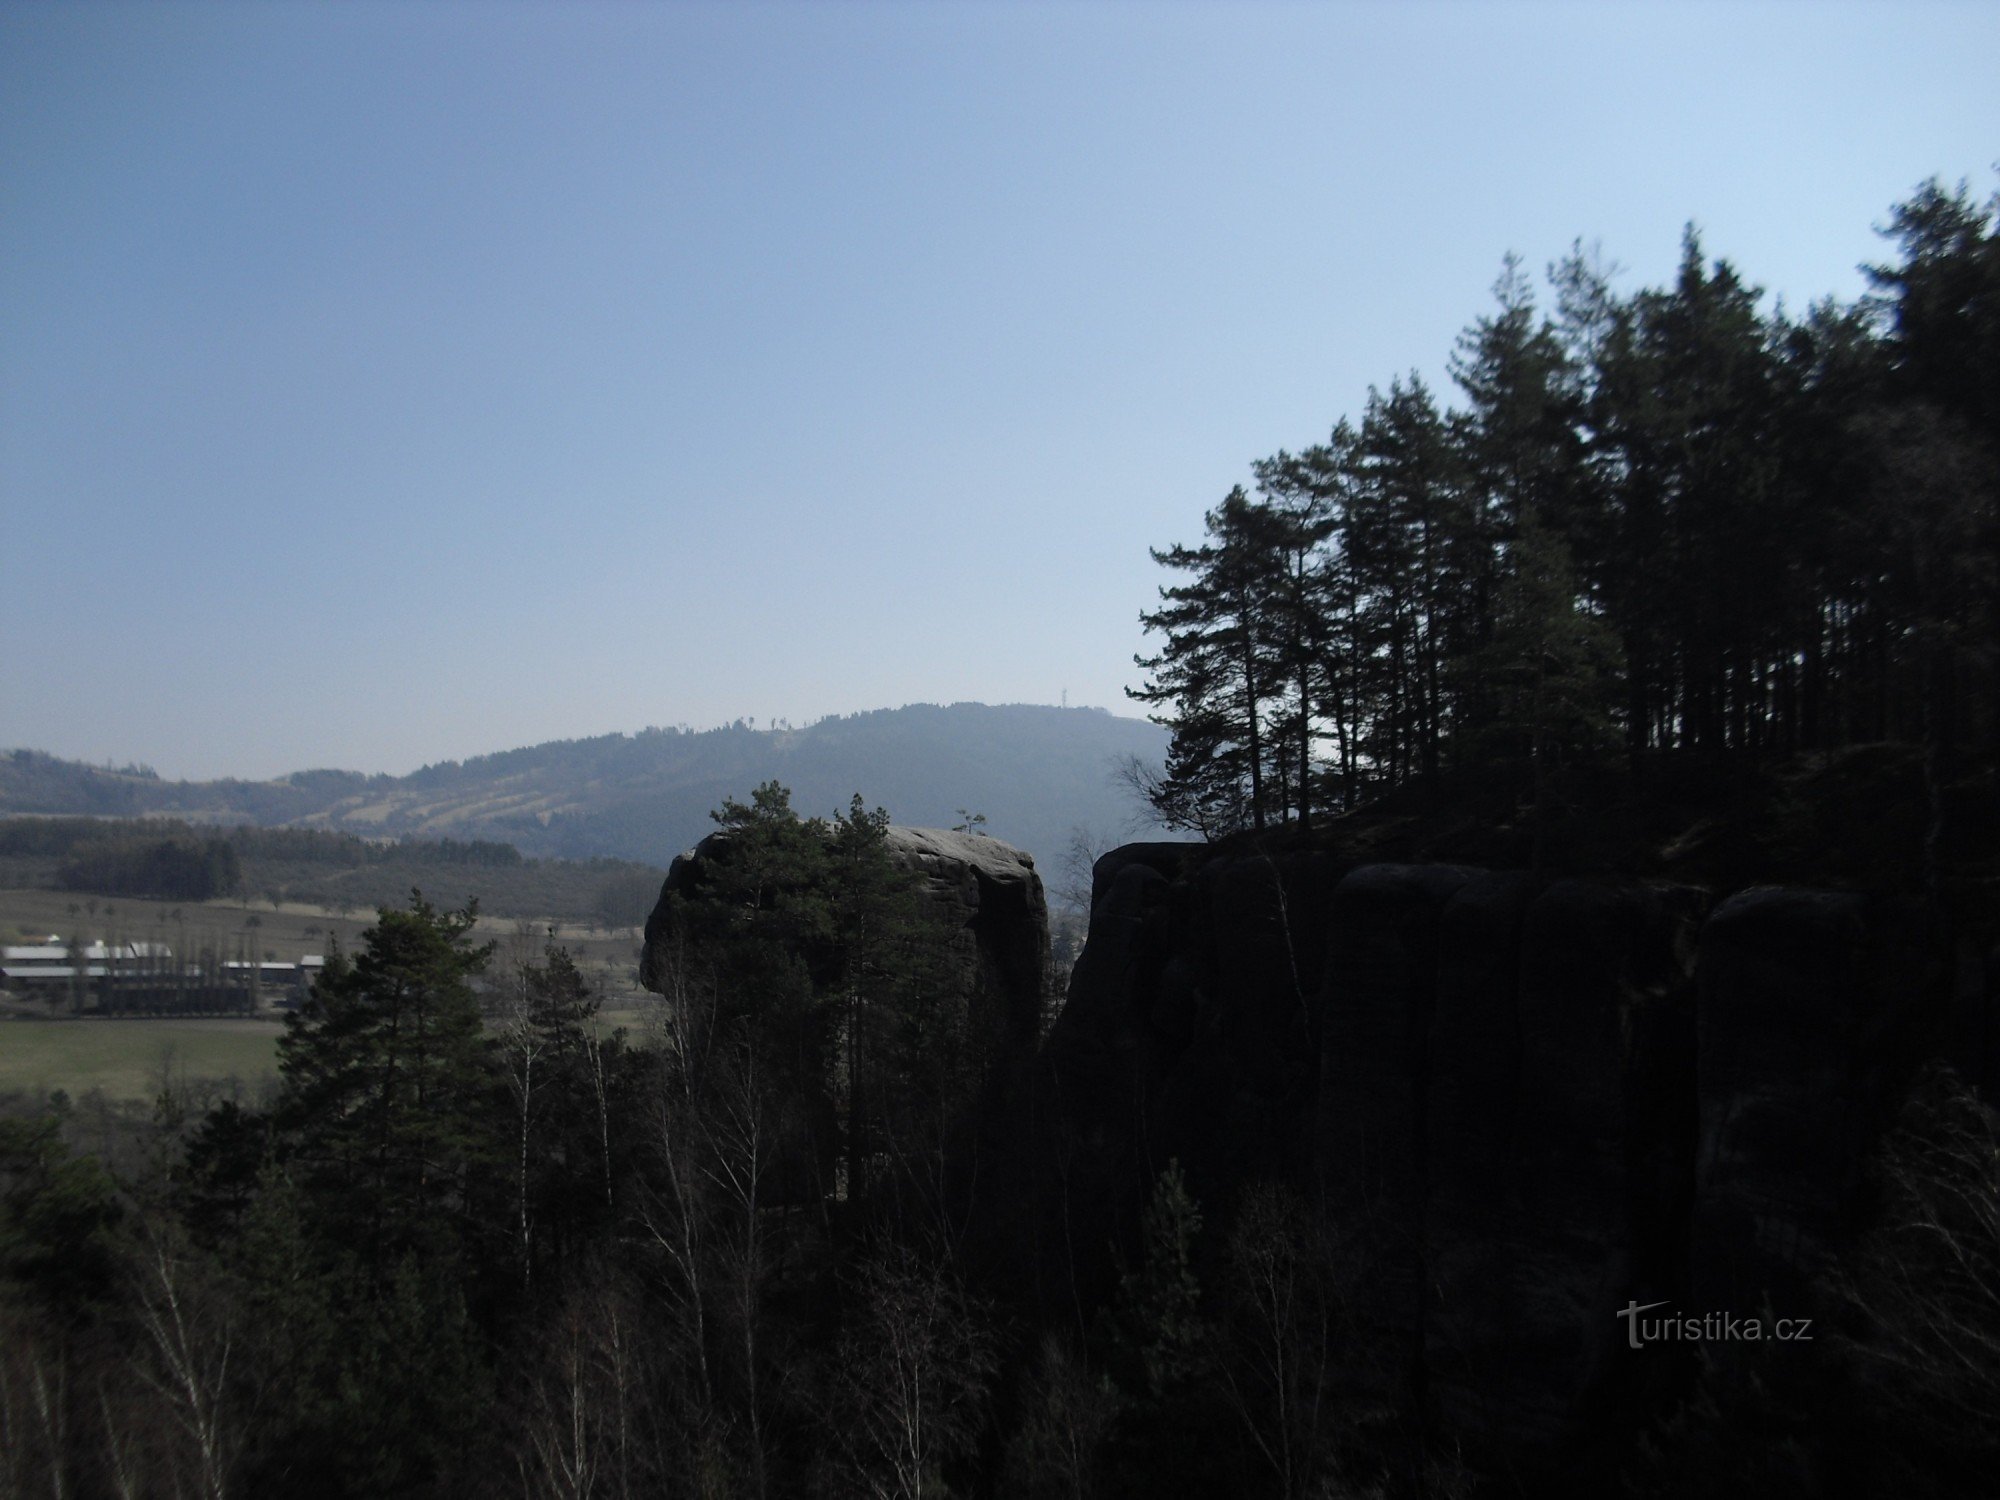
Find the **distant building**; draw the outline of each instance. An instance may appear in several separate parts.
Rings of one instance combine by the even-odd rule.
[[[44,991],[55,986],[72,986],[77,980],[121,982],[136,979],[152,981],[173,969],[173,953],[167,945],[155,943],[123,943],[111,945],[98,941],[76,948],[59,944],[11,945],[0,949],[0,979],[8,988],[25,992]]]
[[[324,955],[306,955],[296,963],[277,961],[229,961],[222,965],[224,982],[238,990],[251,990],[264,1002],[282,1008],[293,1008],[303,1001],[324,968]]]
[[[8,946],[0,949],[0,964],[11,970],[18,968],[26,970],[46,966],[67,964],[70,960],[68,947],[60,944],[42,944],[38,945]]]
[[[169,945],[153,942],[66,944],[55,942],[0,947],[0,986],[17,995],[52,1001],[66,994],[74,1011],[141,1013],[204,1013],[251,1010],[260,1004],[288,1010],[302,1002],[325,967],[325,955],[310,954],[295,962],[233,960],[214,968],[178,964]]]

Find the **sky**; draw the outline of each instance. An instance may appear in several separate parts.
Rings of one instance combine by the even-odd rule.
[[[1147,548],[1200,540],[1202,516],[1265,454],[1318,442],[1376,386],[1413,370],[1449,397],[1448,355],[1512,250],[1538,270],[1583,239],[1623,267],[1627,290],[1671,275],[1684,226],[1787,306],[1859,294],[1888,209],[1928,177],[2000,187],[2000,6],[1985,4],[1228,3],[411,4],[0,2],[0,745],[155,767],[167,777],[268,776],[322,765],[389,773],[524,744],[660,725],[791,721],[919,701],[1062,702],[1123,712],[1161,581]]]

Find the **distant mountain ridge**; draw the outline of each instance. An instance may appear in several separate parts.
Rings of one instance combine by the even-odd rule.
[[[274,780],[167,781],[140,767],[98,768],[23,749],[0,755],[0,814],[175,815],[193,820],[331,828],[369,836],[505,840],[532,857],[615,857],[664,864],[712,828],[708,813],[729,796],[746,800],[753,786],[774,778],[789,787],[802,814],[829,814],[858,793],[905,825],[950,827],[964,810],[985,815],[984,830],[1036,855],[1045,875],[1079,825],[1113,841],[1143,829],[1142,810],[1115,773],[1132,756],[1157,765],[1168,739],[1163,728],[1098,709],[962,703],[946,706],[923,704],[829,718],[803,728],[755,729],[744,723],[703,731],[661,729],[552,742],[424,767],[405,777],[312,769]]]

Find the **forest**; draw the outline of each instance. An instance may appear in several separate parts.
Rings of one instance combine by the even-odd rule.
[[[285,1031],[276,1100],[197,1113],[171,1089],[131,1139],[90,1150],[58,1100],[0,1121],[0,1496],[1106,1496],[1464,1496],[1548,1493],[1553,1482],[1462,1451],[1421,1420],[1343,1386],[1339,1351],[1356,1345],[1349,1231],[1287,1181],[1248,1181],[1224,1204],[1172,1159],[1146,1171],[1108,1234],[1021,1256],[1023,1182],[1062,1180],[1090,1143],[1027,1129],[1039,1044],[999,1024],[918,875],[886,856],[887,814],[857,798],[840,817],[802,818],[772,781],[713,813],[722,852],[647,932],[660,998],[648,1030],[606,1034],[584,980],[560,946],[510,968],[471,941],[473,911],[413,895],[338,957]],[[1462,406],[1398,378],[1320,445],[1270,457],[1208,514],[1205,541],[1154,552],[1175,578],[1143,621],[1160,638],[1140,694],[1174,738],[1143,789],[1166,822],[1256,852],[1260,833],[1327,837],[1401,797],[1442,826],[1491,785],[1525,828],[1524,862],[1566,869],[1604,777],[1662,786],[1687,766],[1735,771],[1867,745],[1898,745],[1914,765],[1924,831],[1910,878],[1921,892],[1965,875],[1946,812],[1993,775],[2000,592],[2000,228],[1995,208],[1933,182],[1891,211],[1870,297],[1788,315],[1688,235],[1674,284],[1627,293],[1581,251],[1554,266],[1548,314],[1513,261],[1452,362]],[[1578,1493],[1719,1494],[1754,1450],[1768,1493],[1842,1493],[1764,1429],[1887,1443],[1853,1485],[1893,1476],[1899,1493],[1972,1494],[1995,1460],[1989,1403],[2000,1387],[2000,1132],[1962,1085],[1934,1081],[1891,1137],[1882,1193],[1893,1212],[1949,1227],[1948,1255],[1857,1269],[1888,1347],[1919,1351],[1908,1402],[1875,1410],[1837,1359],[1732,1427],[1697,1382],[1567,1470]],[[1220,1115],[1267,1107],[1235,1096],[1193,1102]],[[1965,1368],[1922,1368],[1942,1346]]]
[[[1491,309],[1462,332],[1449,364],[1461,401],[1449,408],[1416,376],[1392,379],[1319,445],[1273,454],[1207,514],[1204,542],[1155,549],[1154,558],[1178,577],[1143,621],[1160,639],[1137,697],[1174,733],[1166,767],[1145,789],[1166,822],[1212,835],[1350,811],[1387,792],[1503,766],[1545,823],[1562,814],[1566,790],[1607,764],[1640,774],[1677,764],[1753,765],[1862,744],[1897,742],[1919,750],[1933,811],[1962,772],[1989,771],[2000,704],[1994,649],[2000,592],[1994,468],[2000,424],[2000,258],[1991,206],[1932,181],[1890,212],[1885,231],[1896,255],[1865,270],[1873,290],[1853,305],[1822,299],[1798,314],[1774,306],[1726,260],[1709,260],[1690,226],[1673,283],[1621,293],[1599,256],[1580,247],[1551,267],[1548,312],[1518,260],[1508,258]]]

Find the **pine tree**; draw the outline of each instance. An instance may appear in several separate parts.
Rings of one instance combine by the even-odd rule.
[[[1578,582],[1565,545],[1529,513],[1521,519],[1498,596],[1494,639],[1473,658],[1473,669],[1494,691],[1494,713],[1483,729],[1481,749],[1488,755],[1527,764],[1536,867],[1542,863],[1549,817],[1552,778],[1565,761],[1587,761],[1603,755],[1616,741],[1617,643],[1607,626],[1580,603]]]
[[[1898,263],[1864,268],[1875,291],[1869,305],[1887,324],[1894,340],[1894,360],[1902,393],[1959,417],[2000,457],[2000,194],[1984,205],[1975,204],[1965,183],[1949,192],[1934,178],[1893,209],[1884,234],[1897,242],[1902,255]]]
[[[281,1089],[276,1118],[287,1159],[322,1216],[321,1227],[375,1264],[386,1264],[411,1246],[456,1245],[478,1209],[491,1203],[500,1160],[494,1062],[471,981],[486,966],[493,946],[470,943],[477,907],[442,912],[414,892],[409,910],[382,909],[357,958],[332,958],[306,1005],[289,1019],[279,1045]]]
[[[1369,671],[1363,612],[1364,582],[1350,543],[1359,433],[1344,418],[1336,424],[1327,443],[1306,450],[1296,461],[1302,479],[1325,509],[1328,532],[1310,557],[1310,596],[1319,612],[1311,637],[1316,656],[1317,685],[1309,710],[1315,722],[1325,724],[1333,744],[1339,807],[1345,812],[1359,805],[1363,784],[1363,732],[1368,713]]]
[[[1370,705],[1367,754],[1376,778],[1392,786],[1417,777],[1435,780],[1448,725],[1444,667],[1467,591],[1455,565],[1453,539],[1463,533],[1462,488],[1441,414],[1424,382],[1413,375],[1408,382],[1393,380],[1386,395],[1371,389],[1352,455],[1352,482],[1343,531],[1344,547],[1359,590],[1357,627],[1364,647]]]
[[[551,939],[544,947],[542,963],[522,963],[498,1036],[515,1112],[511,1124],[516,1223],[524,1286],[544,1261],[561,1262],[565,1248],[580,1244],[605,1227],[614,1210],[620,1143],[614,1143],[613,1117],[623,1109],[627,1068],[621,1033],[605,1039],[596,1030],[598,1002],[569,953]]]
[[[1453,425],[1453,443],[1458,450],[1467,492],[1458,525],[1448,536],[1454,574],[1468,583],[1471,597],[1455,616],[1447,651],[1454,656],[1477,651],[1493,639],[1500,562],[1529,510],[1564,533],[1578,521],[1583,451],[1577,427],[1579,387],[1555,328],[1538,318],[1532,290],[1516,256],[1509,255],[1493,288],[1497,310],[1476,320],[1460,337],[1450,368],[1468,403]],[[1479,683],[1462,683],[1463,711],[1476,722],[1481,713]]]
[[[1323,736],[1318,715],[1331,671],[1333,608],[1325,549],[1337,526],[1339,491],[1324,482],[1324,470],[1312,455],[1296,457],[1283,451],[1254,465],[1273,568],[1267,602],[1267,645],[1280,698],[1275,714],[1273,740],[1279,747],[1280,804],[1297,810],[1301,830],[1309,830],[1316,793],[1317,747]]]
[[[1118,1401],[1112,1443],[1113,1470],[1122,1481],[1116,1493],[1229,1493],[1228,1467],[1219,1457],[1226,1414],[1214,1376],[1214,1332],[1204,1313],[1202,1288],[1194,1263],[1204,1219],[1176,1159],[1171,1160],[1156,1179],[1141,1221],[1141,1256],[1121,1277],[1113,1306],[1099,1315],[1098,1338]]]
[[[504,1252],[507,1194],[503,1093],[472,985],[493,948],[471,944],[476,910],[441,911],[414,892],[408,910],[382,909],[355,959],[334,958],[280,1041],[280,1096],[275,1112],[276,1156],[248,1219],[244,1257],[251,1290],[272,1343],[265,1362],[272,1412],[266,1448],[249,1465],[253,1489],[306,1496],[402,1492],[460,1464],[485,1415],[491,1389],[475,1307],[499,1286],[511,1258]]]
[[[1961,550],[1950,571],[1974,582],[1953,599],[1961,608],[1951,628],[1966,646],[1956,670],[1942,667],[1936,625],[1915,621],[1925,656],[1922,716],[1926,742],[1991,743],[2000,721],[2000,515],[2000,195],[1977,206],[1964,183],[1950,193],[1934,179],[1893,210],[1885,234],[1900,245],[1900,263],[1865,268],[1876,290],[1867,306],[1890,331],[1891,396],[1907,409],[1868,424],[1934,433],[1935,460],[1918,465],[1932,476],[1948,467],[1954,493],[1948,500],[1926,481],[1928,526],[1937,530],[1944,510],[1961,518],[1945,524]],[[1877,506],[1893,514],[1897,503]]]
[[[1161,1402],[1186,1387],[1199,1372],[1207,1330],[1201,1315],[1201,1288],[1193,1266],[1194,1247],[1204,1225],[1201,1210],[1189,1191],[1178,1160],[1171,1160],[1159,1175],[1141,1221],[1142,1259],[1121,1278],[1113,1320],[1115,1353],[1125,1363],[1127,1380],[1147,1399]]]
[[[1283,567],[1267,517],[1239,485],[1204,517],[1208,543],[1151,550],[1161,566],[1192,575],[1187,583],[1161,587],[1162,609],[1141,615],[1141,624],[1167,638],[1159,654],[1134,660],[1151,675],[1143,688],[1126,690],[1137,702],[1172,705],[1170,712],[1151,716],[1173,733],[1166,774],[1152,796],[1157,813],[1171,826],[1191,828],[1210,836],[1247,824],[1261,831],[1274,804],[1266,785],[1268,700],[1282,683],[1269,651],[1274,587]]]
[[[720,835],[702,865],[702,884],[673,906],[674,937],[685,972],[679,980],[705,1018],[700,1046],[721,1038],[750,1048],[765,1086],[785,1118],[788,1148],[781,1153],[786,1175],[809,1172],[815,1180],[831,1166],[838,1145],[829,1105],[840,1016],[826,992],[832,945],[832,914],[828,903],[830,830],[823,819],[801,819],[790,805],[790,792],[774,780],[756,788],[748,804],[728,798],[712,815]]]
[[[1757,310],[1758,290],[1745,284],[1726,261],[1706,264],[1698,234],[1689,226],[1674,286],[1640,293],[1604,357],[1601,441],[1615,450],[1616,542],[1605,589],[1633,672],[1644,687],[1633,743],[1675,745],[1713,753],[1746,746],[1761,735],[1767,663],[1782,629],[1796,519],[1785,512],[1778,472],[1778,367],[1770,329]]]

